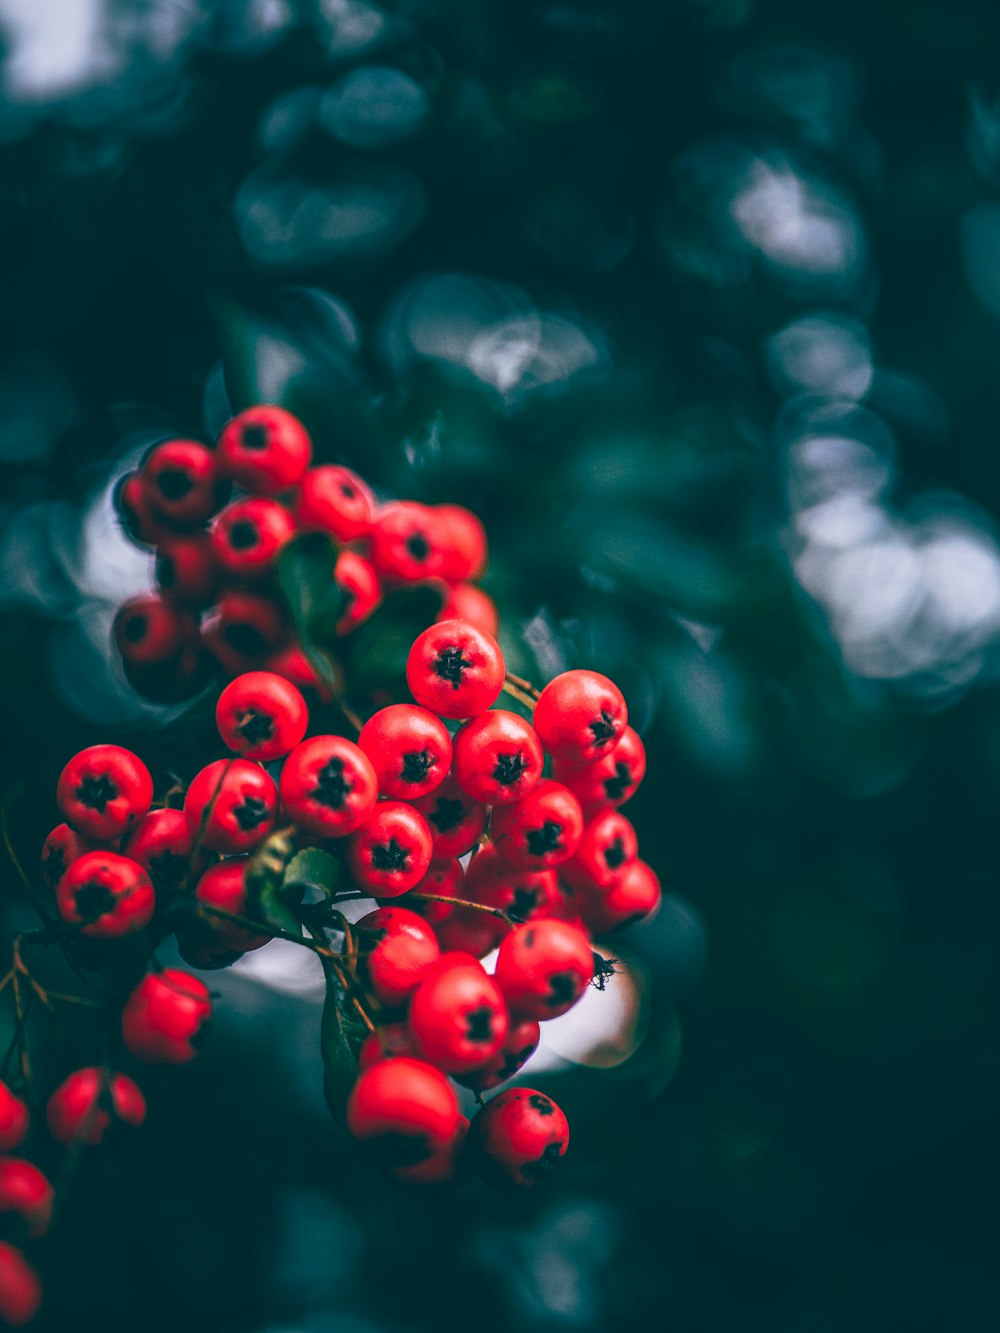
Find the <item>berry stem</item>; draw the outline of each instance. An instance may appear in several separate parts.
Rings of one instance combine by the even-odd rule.
[[[198,915],[222,919],[262,935],[284,939],[297,944],[325,957],[338,956],[331,950],[291,932],[270,924],[258,921],[203,903],[196,903],[195,910]]]
[[[529,695],[536,701],[541,693],[529,680],[518,676],[508,671],[506,674],[506,680]]]
[[[409,901],[430,901],[443,903],[457,907],[466,908],[487,913],[497,917],[513,928],[514,923],[513,919],[500,909],[470,901],[453,897],[421,892],[410,892],[406,896]]]
[[[512,678],[508,677],[504,680],[502,687],[503,691],[510,695],[524,705],[533,712],[535,704],[535,698],[523,690],[513,683]]]

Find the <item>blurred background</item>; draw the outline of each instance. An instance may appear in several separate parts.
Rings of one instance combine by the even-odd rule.
[[[587,663],[619,679],[651,755],[647,782],[627,811],[667,891],[659,918],[621,938],[622,973],[576,1025],[555,1031],[531,1073],[569,1112],[574,1143],[559,1176],[516,1198],[473,1188],[441,1200],[403,1195],[372,1172],[325,1113],[316,1047],[322,980],[278,943],[211,981],[224,996],[210,1050],[190,1070],[148,1073],[149,1125],[115,1160],[91,1164],[40,1257],[52,1330],[361,1333],[627,1330],[645,1322],[693,1333],[866,1333],[983,1328],[997,1304],[992,1193],[1000,1086],[996,803],[1000,794],[1000,390],[1000,9],[932,0],[802,4],[754,0],[0,0],[0,720],[5,784],[24,783],[11,819],[26,862],[57,818],[53,782],[69,753],[100,738],[135,745],[162,777],[201,743],[204,720],[132,694],[111,658],[108,633],[116,604],[150,582],[150,561],[118,532],[110,490],[150,442],[173,433],[211,439],[232,409],[258,399],[283,402],[308,422],[321,460],[349,462],[386,494],[471,504],[488,524],[506,646],[535,678]],[[5,865],[4,929],[31,923]]]

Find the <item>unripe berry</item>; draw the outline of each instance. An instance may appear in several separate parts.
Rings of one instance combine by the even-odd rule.
[[[375,511],[371,532],[371,560],[379,574],[388,581],[412,582],[440,575],[444,560],[433,511],[427,506],[411,501],[394,501],[380,507]]]
[[[344,609],[335,625],[337,634],[346,635],[368,618],[380,603],[382,596],[381,584],[377,571],[370,561],[355,552],[349,550],[339,553],[334,569],[334,580],[342,589],[344,597]]]
[[[183,811],[169,808],[161,808],[149,812],[130,834],[123,847],[123,853],[146,869],[161,905],[170,901],[192,876],[197,876],[207,863],[208,856],[202,849],[195,855],[193,832]]]
[[[556,760],[553,765],[553,777],[571,789],[578,798],[588,819],[601,808],[621,806],[629,800],[642,781],[646,770],[646,753],[642,740],[632,727],[626,727],[615,749],[592,763],[578,764]]]
[[[390,1165],[407,1166],[422,1162],[447,1148],[456,1133],[460,1119],[456,1095],[446,1077],[437,1069],[422,1061],[403,1057],[379,1061],[360,1076],[351,1094],[347,1108],[347,1128],[358,1141],[369,1145]]]
[[[41,1284],[35,1271],[16,1247],[0,1241],[0,1320],[11,1326],[19,1327],[30,1322],[36,1316],[41,1304]]]
[[[33,1163],[18,1157],[0,1157],[0,1215],[13,1213],[21,1217],[31,1239],[44,1235],[50,1226],[54,1193],[52,1186],[45,1176]]]
[[[409,1022],[416,1042],[425,1059],[448,1073],[469,1073],[493,1058],[502,1047],[508,1031],[507,1009],[498,987],[478,962],[461,953],[442,954],[436,966],[428,971],[413,995],[409,1013]]]
[[[460,788],[473,799],[489,805],[510,804],[524,797],[541,778],[544,762],[542,746],[531,724],[517,714],[496,708],[464,722],[454,737],[453,775]]]
[[[448,773],[452,758],[452,741],[447,729],[437,716],[422,708],[406,704],[395,704],[379,710],[363,725],[357,744],[368,756],[376,773],[380,795],[411,801],[436,789]]]
[[[513,865],[528,868],[549,868],[565,862],[577,850],[583,831],[583,817],[579,802],[567,788],[549,779],[543,779],[523,798],[514,804],[495,808],[491,822],[491,836],[499,856]]]
[[[272,495],[298,483],[311,462],[312,446],[309,436],[301,422],[290,413],[274,405],[258,405],[241,412],[230,421],[220,435],[217,447],[219,471],[253,495]]]
[[[638,845],[635,830],[629,821],[614,809],[608,809],[597,814],[585,827],[577,851],[560,868],[560,876],[574,889],[608,890],[621,879],[627,867],[637,857]]]
[[[409,652],[406,670],[407,683],[417,703],[442,717],[465,718],[486,711],[496,700],[502,689],[505,672],[503,655],[495,640],[467,623],[454,620],[434,624],[418,636]]]
[[[197,642],[198,626],[196,618],[189,612],[172,604],[155,594],[145,594],[126,601],[119,609],[114,620],[113,635],[118,650],[124,660],[136,665],[151,665],[167,662],[177,657],[185,648]]]
[[[533,723],[545,749],[555,759],[577,764],[595,761],[613,752],[627,725],[627,709],[621,692],[611,680],[599,673],[587,670],[572,670],[557,676],[542,689],[534,710]]]
[[[93,844],[80,836],[65,822],[54,828],[47,836],[42,848],[41,863],[42,878],[46,888],[54,892],[69,865],[86,852],[93,849]]]
[[[372,991],[383,1004],[393,1007],[403,1004],[417,987],[430,964],[438,959],[440,951],[433,929],[416,913],[401,907],[378,908],[355,923],[364,962],[364,974]]]
[[[100,744],[88,747],[74,755],[63,769],[57,784],[57,800],[63,816],[73,829],[85,837],[100,841],[110,841],[125,833],[147,813],[152,802],[153,782],[146,765],[132,752],[116,745]]]
[[[71,1073],[49,1098],[46,1109],[46,1118],[49,1132],[56,1141],[65,1144],[77,1142],[89,1146],[99,1145],[112,1124],[138,1127],[143,1123],[146,1113],[145,1097],[135,1083],[125,1075],[94,1067],[87,1067]]]
[[[594,963],[591,942],[583,930],[568,922],[545,919],[526,923],[515,928],[500,945],[494,977],[512,1012],[540,1020],[553,1018],[567,1011],[580,999],[593,977]]]
[[[91,938],[114,939],[139,931],[150,922],[155,906],[155,893],[146,869],[128,857],[100,849],[86,853],[73,862],[59,882],[56,895],[57,906],[61,919],[71,925],[79,925],[81,934]]]
[[[216,706],[216,721],[221,738],[227,747],[246,758],[264,762],[284,757],[303,739],[308,725],[308,707],[296,686],[274,673],[260,671],[243,674],[228,684],[221,693]]]
[[[427,823],[418,810],[402,802],[386,801],[378,803],[364,827],[353,835],[347,847],[347,863],[356,886],[379,898],[394,897],[413,888],[426,873],[432,858],[432,835]]]
[[[28,1132],[30,1117],[26,1103],[12,1092],[6,1083],[0,1081],[0,1152],[8,1153],[22,1143]]]
[[[371,528],[374,503],[371,491],[358,476],[345,466],[323,465],[308,470],[301,479],[294,504],[294,514],[301,530],[322,530],[330,533],[340,542],[345,543],[367,536]]]
[[[548,1096],[528,1088],[515,1087],[498,1094],[483,1107],[472,1122],[469,1139],[470,1154],[483,1177],[494,1184],[532,1186],[547,1175],[555,1164],[566,1152],[569,1140],[569,1128],[564,1113]]]
[[[278,801],[278,793],[273,779],[255,763],[241,759],[221,759],[211,763],[197,773],[190,784],[184,802],[184,813],[194,837],[207,847],[224,854],[233,854],[250,851],[268,836],[274,825]]]
[[[449,775],[432,793],[413,802],[414,806],[426,820],[433,838],[433,858],[439,860],[462,856],[476,844],[485,829],[488,812],[485,806],[467,796]]]
[[[496,1087],[516,1075],[538,1048],[540,1037],[540,1026],[536,1019],[515,1016],[511,1018],[507,1036],[500,1050],[487,1062],[472,1072],[455,1076],[458,1082],[476,1092],[483,1092]]]
[[[281,799],[289,818],[298,826],[321,837],[342,837],[361,827],[371,816],[378,794],[376,775],[368,757],[353,743],[341,736],[314,736],[298,745],[286,759],[280,778]]]
[[[279,550],[295,531],[294,521],[286,509],[275,501],[263,498],[250,498],[233,503],[216,518],[211,529],[212,550],[218,563],[224,572],[239,579],[252,580],[263,579],[270,573]]]
[[[129,996],[122,1014],[122,1032],[125,1046],[133,1056],[145,1063],[183,1064],[194,1058],[212,1012],[212,1007],[208,989],[200,979],[180,969],[170,968],[145,976]]]
[[[230,483],[218,474],[216,453],[195,441],[174,438],[157,445],[143,459],[139,474],[147,497],[154,510],[173,521],[183,525],[203,523],[227,501],[231,488]]]

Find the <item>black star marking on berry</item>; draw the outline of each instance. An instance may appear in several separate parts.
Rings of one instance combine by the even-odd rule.
[[[119,789],[107,774],[103,774],[98,777],[85,776],[76,790],[76,795],[83,805],[103,813],[108,803],[119,795]]]
[[[599,748],[615,737],[617,730],[617,725],[611,713],[606,710],[601,710],[600,716],[591,721],[589,728],[593,736],[595,748]]]
[[[490,1043],[493,1038],[492,1020],[493,1012],[489,1007],[484,1006],[470,1011],[465,1015],[466,1029],[465,1035],[468,1040],[475,1043]]]
[[[461,823],[465,813],[465,804],[460,800],[450,800],[446,798],[437,798],[434,811],[428,815],[428,819],[437,829],[439,833],[446,833]]]
[[[519,751],[513,754],[499,754],[492,776],[497,783],[502,786],[510,786],[517,782],[523,775],[527,766],[523,753]]]
[[[464,656],[461,647],[449,647],[441,649],[432,663],[432,669],[434,673],[452,685],[454,689],[458,690],[462,682],[464,670],[473,668],[474,663]]]
[[[176,468],[168,468],[158,474],[156,483],[162,495],[169,500],[179,500],[190,492],[194,484],[190,475],[182,469]]]
[[[428,749],[417,752],[408,752],[403,755],[403,761],[401,773],[401,780],[408,783],[420,783],[426,778],[429,771],[437,762],[435,757]]]
[[[498,1072],[501,1081],[511,1077],[523,1066],[536,1049],[535,1045],[529,1045],[520,1052],[507,1054]]]
[[[233,808],[233,815],[242,831],[251,831],[267,819],[267,809],[263,800],[253,796],[246,796],[241,803]]]
[[[139,643],[145,636],[148,624],[147,617],[141,613],[129,617],[122,626],[122,635],[125,640],[134,644]]]
[[[253,625],[242,623],[232,623],[225,628],[224,637],[227,643],[239,654],[250,657],[261,655],[265,651],[267,644],[262,634]]]
[[[507,914],[514,919],[520,921],[526,921],[538,905],[538,890],[521,887],[516,887]]]
[[[577,980],[574,974],[570,972],[560,972],[552,975],[549,980],[549,992],[545,999],[548,1006],[553,1008],[570,1004],[577,998]]]
[[[409,868],[410,849],[405,847],[393,836],[388,843],[377,843],[372,845],[371,858],[372,864],[375,869],[386,872],[405,871]]]
[[[55,888],[65,872],[66,868],[65,856],[62,849],[56,846],[50,846],[43,859],[42,868],[42,873],[45,884],[50,890]]]
[[[525,835],[528,849],[531,855],[540,856],[563,849],[562,839],[563,827],[558,821],[546,820],[540,829],[527,830]]]
[[[621,837],[616,837],[608,846],[604,851],[604,859],[609,869],[616,869],[623,865],[626,858],[624,845]]]
[[[248,708],[240,716],[235,728],[249,745],[256,745],[272,738],[274,733],[274,719],[270,715],[260,712],[253,708]]]
[[[614,801],[621,800],[633,786],[634,782],[631,771],[626,763],[619,761],[615,763],[615,775],[605,779],[603,784],[608,799]]]
[[[562,1154],[562,1142],[554,1142],[547,1145],[541,1157],[532,1162],[525,1163],[521,1168],[522,1177],[530,1181],[536,1181],[543,1178],[549,1174]]]
[[[422,563],[426,561],[430,554],[431,547],[425,535],[421,532],[413,532],[408,537],[405,543],[408,553],[416,560]]]
[[[240,520],[232,525],[229,531],[229,544],[235,550],[248,550],[259,544],[259,532],[256,524],[249,520]]]
[[[252,451],[260,451],[265,449],[269,442],[269,431],[262,425],[249,424],[243,427],[241,437],[243,447]]]
[[[108,887],[95,880],[81,886],[75,896],[76,909],[84,922],[92,922],[114,909],[116,897]]]
[[[317,783],[312,792],[313,799],[332,809],[341,809],[354,785],[346,779],[344,772],[344,760],[335,756],[317,773]]]
[[[431,1146],[426,1135],[409,1135],[397,1132],[384,1134],[372,1142],[379,1155],[387,1164],[398,1167],[414,1165],[425,1160],[431,1155]]]
[[[534,1093],[529,1098],[529,1105],[541,1115],[545,1116],[549,1116],[553,1115],[554,1109],[553,1104],[550,1099],[542,1094]]]
[[[347,482],[342,482],[340,487],[342,495],[348,498],[354,498],[356,494],[356,490],[354,486]]]

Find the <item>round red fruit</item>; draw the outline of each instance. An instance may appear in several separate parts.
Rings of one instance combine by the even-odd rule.
[[[166,903],[180,891],[191,875],[199,873],[206,863],[206,854],[202,851],[194,853],[194,836],[183,810],[163,808],[150,811],[130,835],[123,848],[124,854],[145,868],[151,880],[159,902]]]
[[[394,1022],[379,1027],[366,1038],[361,1046],[358,1057],[358,1066],[361,1073],[383,1060],[402,1057],[418,1059],[419,1054],[408,1025],[404,1022]]]
[[[415,808],[420,811],[430,827],[433,840],[433,858],[438,860],[462,856],[478,842],[485,828],[488,812],[484,805],[469,798],[458,786],[453,777],[449,775],[433,793],[414,802]]]
[[[153,781],[145,764],[132,752],[115,745],[98,743],[75,754],[62,770],[57,787],[57,801],[65,819],[76,832],[98,841],[110,841],[123,835],[149,811],[153,794]]]
[[[297,826],[322,837],[343,837],[360,828],[370,817],[377,799],[378,787],[375,772],[367,756],[353,743],[342,737],[329,735],[314,737],[302,742],[290,754],[283,767],[280,779],[281,800],[288,816]]]
[[[156,445],[143,460],[139,473],[147,497],[154,510],[178,524],[196,524],[204,522],[224,504],[231,489],[230,484],[218,474],[216,453],[195,441],[175,438]]]
[[[498,854],[512,865],[528,868],[549,868],[565,862],[577,850],[583,831],[583,817],[579,802],[569,789],[550,779],[543,779],[523,798],[515,804],[497,807],[492,814],[491,835]]]
[[[309,469],[301,479],[294,507],[295,516],[302,530],[320,530],[328,532],[341,542],[350,542],[367,536],[371,528],[374,501],[370,490],[360,477],[344,466],[325,465]]]
[[[294,521],[288,511],[275,501],[264,498],[251,498],[232,503],[214,521],[211,532],[212,549],[218,563],[227,574],[245,580],[261,579],[269,575],[279,550],[295,531]]]
[[[176,533],[176,528],[155,512],[150,502],[146,489],[138,472],[130,472],[120,477],[115,487],[114,502],[125,530],[135,543],[146,546],[155,546],[164,541],[170,540]]]
[[[431,862],[433,844],[430,828],[421,814],[411,806],[402,802],[386,801],[377,803],[369,820],[352,838],[347,851],[348,864],[356,886],[379,898],[397,896],[413,888],[425,875]]]
[[[426,1059],[446,1073],[469,1073],[491,1060],[501,1049],[508,1033],[508,1011],[501,992],[478,961],[458,952],[443,954],[434,969],[427,974],[415,991],[410,1005],[409,1023],[418,1047]]]
[[[240,953],[256,949],[269,942],[271,936],[227,919],[227,915],[245,917],[249,914],[248,892],[245,880],[246,858],[227,859],[211,867],[201,876],[194,890],[194,901],[206,909],[200,916],[205,927],[203,944],[217,951]]]
[[[368,985],[381,1002],[390,1007],[401,1005],[407,1000],[419,984],[428,967],[438,959],[440,951],[433,929],[417,913],[401,907],[387,907],[369,913],[356,923]]]
[[[455,734],[453,772],[456,781],[465,793],[473,799],[490,805],[510,804],[524,797],[541,778],[544,760],[541,744],[531,724],[517,714],[503,710],[490,710],[466,721]]]
[[[552,919],[543,919],[519,925],[505,938],[500,947],[494,977],[512,1012],[539,1020],[549,1019],[566,1012],[580,999],[593,977],[594,961],[590,939],[584,931],[571,923]]]
[[[155,575],[157,586],[167,601],[204,608],[213,602],[218,589],[219,572],[210,536],[206,533],[197,533],[188,536],[172,538],[158,547],[155,562]]]
[[[57,906],[61,919],[68,924],[79,926],[81,933],[87,937],[105,939],[119,938],[140,930],[150,921],[155,907],[155,892],[145,867],[127,857],[101,849],[86,853],[73,862],[61,879],[56,894]]]
[[[194,1059],[212,1010],[208,988],[200,979],[181,969],[169,968],[145,976],[129,996],[122,1014],[122,1031],[125,1046],[131,1054],[144,1063],[182,1064]]]
[[[334,569],[334,579],[343,591],[344,609],[336,624],[336,632],[340,635],[348,634],[371,615],[381,600],[381,583],[374,565],[356,552],[347,550],[339,554]]]
[[[546,751],[555,759],[578,764],[596,761],[613,752],[627,725],[627,708],[620,690],[610,679],[596,672],[585,670],[572,670],[557,676],[544,687],[536,704],[533,717],[534,726]]]
[[[441,574],[444,559],[433,509],[414,501],[394,501],[378,508],[374,515],[371,533],[371,560],[379,574],[387,580],[399,582],[414,582]]]
[[[621,806],[629,800],[642,781],[646,770],[645,747],[637,732],[631,727],[626,727],[615,749],[593,763],[577,764],[556,760],[553,766],[553,776],[572,790],[577,796],[588,817],[601,808]]]
[[[69,1075],[50,1097],[45,1111],[49,1132],[56,1141],[63,1144],[80,1143],[91,1147],[100,1144],[112,1124],[139,1127],[146,1117],[146,1102],[138,1086],[127,1076],[96,1067],[81,1068]]]
[[[21,1217],[31,1238],[38,1238],[47,1231],[51,1222],[54,1191],[48,1179],[33,1163],[18,1157],[0,1158],[0,1214],[14,1213]]]
[[[260,671],[245,673],[229,683],[221,693],[216,706],[216,720],[221,738],[228,748],[248,759],[268,761],[284,757],[303,739],[308,725],[308,708],[297,687],[277,674]]]
[[[28,1108],[25,1102],[11,1091],[7,1084],[0,1080],[0,1152],[7,1153],[21,1144],[27,1135],[30,1119]]]
[[[297,643],[289,643],[267,657],[263,664],[268,670],[290,681],[300,689],[313,691],[321,701],[329,701],[333,696],[331,685],[318,674],[316,667]],[[342,673],[337,663],[327,658],[333,676],[332,685],[338,689]]]
[[[442,577],[452,583],[479,578],[486,568],[488,553],[487,535],[479,518],[470,510],[462,506],[442,503],[432,509],[437,540],[443,554]]]
[[[220,471],[253,495],[272,495],[296,484],[303,478],[312,456],[311,440],[302,423],[290,413],[274,405],[258,405],[241,412],[230,421],[220,435],[217,448]]]
[[[603,891],[584,891],[577,895],[581,913],[589,928],[598,933],[610,933],[627,927],[654,915],[661,903],[661,888],[657,876],[646,862],[637,859],[627,866],[623,875],[610,889]]]
[[[192,614],[171,604],[156,594],[145,594],[126,601],[119,609],[114,619],[113,632],[115,643],[123,659],[130,663],[144,665],[163,663],[177,657],[184,649],[197,641],[199,624]]]
[[[538,1048],[540,1037],[540,1027],[538,1021],[532,1018],[512,1017],[504,1044],[494,1057],[472,1073],[463,1075],[456,1075],[457,1081],[476,1092],[483,1092],[496,1087],[516,1075]]]
[[[394,1166],[391,1173],[400,1184],[420,1188],[439,1188],[457,1184],[464,1176],[464,1150],[470,1123],[464,1116],[460,1116],[458,1126],[452,1140],[446,1147],[425,1160],[411,1165]]]
[[[601,811],[585,827],[577,851],[560,867],[560,875],[574,889],[608,890],[621,879],[627,867],[637,856],[638,846],[635,830],[629,821],[614,809]]]
[[[469,623],[486,635],[496,639],[499,627],[499,617],[496,605],[490,596],[474,584],[463,582],[451,586],[444,604],[437,618],[438,622],[455,619]]]
[[[351,1094],[347,1108],[347,1125],[354,1138],[371,1146],[387,1163],[397,1166],[411,1166],[435,1156],[450,1144],[458,1128],[460,1118],[456,1095],[447,1078],[437,1068],[418,1060],[402,1057],[379,1061],[361,1074]]]
[[[451,736],[439,718],[425,709],[409,704],[395,704],[379,710],[363,726],[357,744],[368,756],[376,772],[380,794],[409,801],[423,796],[438,787],[448,772],[452,758]]]
[[[223,665],[237,674],[246,668],[246,663],[256,661],[283,643],[288,633],[284,612],[275,600],[264,594],[242,589],[231,589],[224,592],[218,602],[216,623],[221,640],[230,656]]]
[[[0,1319],[10,1326],[19,1327],[30,1322],[36,1316],[41,1304],[41,1284],[35,1271],[16,1247],[0,1241]]]
[[[195,838],[200,844],[226,855],[250,851],[266,838],[273,828],[277,811],[278,793],[273,779],[255,763],[241,759],[220,759],[209,764],[195,775],[188,788],[184,802],[184,813]]]
[[[465,873],[463,866],[456,857],[432,861],[425,876],[415,885],[408,899],[408,905],[432,925],[436,925],[454,910],[452,904],[433,900],[433,896],[448,898],[461,898],[461,888]],[[418,901],[416,896],[423,894],[432,895],[425,901]]]
[[[62,823],[52,830],[46,838],[42,848],[41,863],[42,879],[47,889],[54,892],[68,867],[87,851],[92,850],[93,845],[78,834],[66,823]]]
[[[480,1174],[491,1183],[502,1185],[532,1186],[549,1174],[556,1162],[565,1155],[569,1140],[569,1128],[565,1115],[550,1097],[528,1088],[514,1087],[499,1094],[477,1113],[470,1129],[469,1146]]]
[[[455,718],[471,717],[490,708],[501,692],[505,675],[504,658],[495,639],[466,622],[454,620],[434,624],[418,636],[409,652],[406,670],[407,682],[413,696],[419,704],[442,717]]]

